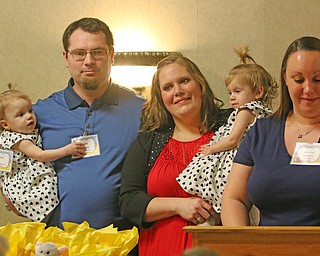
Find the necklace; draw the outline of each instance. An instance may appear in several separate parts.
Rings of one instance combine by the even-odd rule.
[[[295,116],[293,119],[295,125],[298,132],[297,138],[299,139],[309,134],[310,133],[316,128],[320,125],[320,122],[316,123],[311,129],[303,133],[301,133],[300,129],[299,129],[297,121],[295,120]]]

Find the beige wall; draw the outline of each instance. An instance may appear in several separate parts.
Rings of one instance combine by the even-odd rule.
[[[31,95],[33,100],[46,97],[54,91],[64,88],[69,76],[62,57],[62,48],[61,37],[65,28],[70,22],[85,16],[97,17],[106,22],[114,33],[115,39],[115,51],[122,51],[155,50],[160,51],[179,51],[197,63],[207,78],[217,96],[228,102],[228,97],[223,84],[224,78],[228,71],[239,62],[233,51],[233,47],[249,45],[252,56],[272,74],[278,79],[280,63],[285,50],[294,39],[304,35],[320,36],[319,26],[320,22],[320,0],[314,0],[160,0],[88,0],[0,0],[0,91],[6,90],[6,83],[16,83],[18,87]],[[5,211],[0,206],[0,226],[8,220],[7,215],[3,216]]]

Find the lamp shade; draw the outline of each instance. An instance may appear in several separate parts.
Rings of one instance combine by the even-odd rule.
[[[177,52],[171,52],[159,51],[161,52],[153,51],[147,51],[145,52],[115,52],[114,59],[114,65],[117,66],[122,66],[120,65],[129,66],[156,66],[159,61],[164,58],[170,55],[181,55],[181,53]]]
[[[147,97],[152,82],[152,78],[156,70],[156,67],[159,61],[166,57],[170,55],[183,55],[178,52],[162,52],[147,51],[145,52],[114,52],[114,61],[111,73],[112,80],[120,85],[133,89],[137,93],[143,96]]]

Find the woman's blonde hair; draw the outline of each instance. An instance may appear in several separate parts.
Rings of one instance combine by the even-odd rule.
[[[201,110],[201,132],[203,133],[209,130],[211,126],[215,123],[218,116],[218,109],[223,106],[223,102],[214,95],[206,79],[197,66],[190,60],[182,55],[172,54],[163,59],[158,63],[156,72],[153,77],[150,97],[144,105],[142,110],[141,125],[141,130],[144,131],[153,131],[152,130],[165,128],[174,125],[172,116],[166,108],[163,102],[160,88],[159,75],[163,68],[171,64],[176,63],[184,67],[199,85],[201,92],[202,103]]]
[[[262,66],[258,65],[252,57],[248,54],[249,50],[248,46],[243,48],[236,48],[235,51],[238,56],[239,56],[240,60],[240,64],[232,68],[225,80],[225,85],[228,86],[236,77],[242,82],[251,86],[254,92],[260,85],[263,89],[263,96],[259,99],[262,103],[262,104],[271,109],[272,109],[272,100],[277,97],[277,90],[278,86],[276,81]]]

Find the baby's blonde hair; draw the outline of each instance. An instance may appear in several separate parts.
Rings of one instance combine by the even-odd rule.
[[[243,48],[236,48],[235,51],[238,56],[239,56],[240,60],[240,64],[232,68],[225,80],[225,85],[228,86],[236,77],[242,81],[242,82],[247,84],[251,86],[254,92],[260,85],[263,89],[263,93],[262,97],[258,100],[262,102],[262,104],[271,109],[272,109],[272,100],[277,97],[277,91],[278,85],[276,81],[262,66],[258,65],[252,57],[248,54],[249,50],[248,46]]]
[[[19,99],[23,99],[29,102],[32,102],[29,96],[19,90],[16,89],[11,87],[9,83],[9,89],[0,94],[0,120],[1,120],[5,119],[5,112],[6,108],[10,105],[12,101]],[[3,129],[1,125],[0,127],[0,131],[4,130]]]

